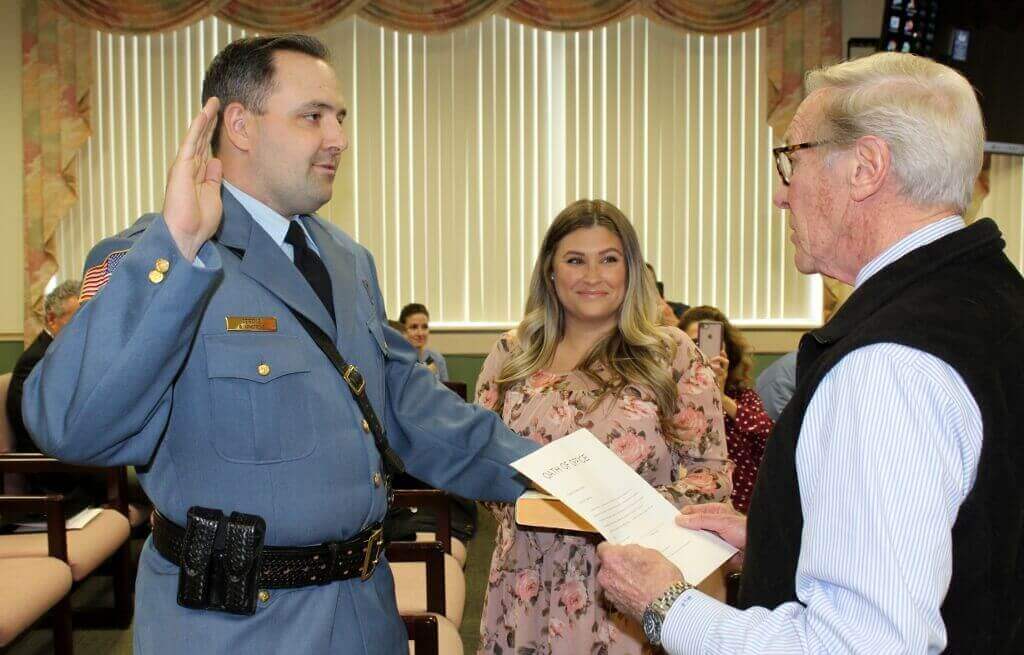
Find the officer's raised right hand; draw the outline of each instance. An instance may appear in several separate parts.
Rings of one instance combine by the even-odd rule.
[[[181,253],[191,263],[204,243],[213,236],[219,225],[222,213],[221,192],[221,162],[210,153],[210,142],[216,125],[220,99],[213,97],[208,100],[202,110],[192,122],[169,172],[163,208],[163,216],[169,231]]]

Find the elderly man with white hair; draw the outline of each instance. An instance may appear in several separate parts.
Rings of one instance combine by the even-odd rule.
[[[79,307],[80,282],[76,280],[66,280],[54,288],[44,299],[44,329],[19,357],[12,371],[12,377],[5,401],[8,419],[15,438],[15,452],[34,452],[38,449],[24,425],[21,406],[24,383],[33,369],[43,357],[48,348],[61,330],[72,318]]]
[[[800,341],[796,391],[769,440],[747,518],[724,505],[691,507],[678,518],[682,526],[712,530],[741,549],[742,577],[738,608],[726,606],[693,589],[662,555],[639,547],[602,545],[599,579],[610,601],[642,621],[649,639],[672,655],[688,653],[1024,653],[1024,442],[1019,438],[1024,408],[1024,280],[1003,253],[1005,244],[995,223],[987,218],[967,226],[962,217],[982,162],[985,128],[971,85],[953,69],[914,55],[884,53],[809,73],[808,91],[775,155],[781,180],[774,204],[787,210],[797,268],[805,274],[820,273],[854,285],[856,290],[829,322]]]

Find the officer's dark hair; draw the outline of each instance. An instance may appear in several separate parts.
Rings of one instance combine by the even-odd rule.
[[[403,307],[400,313],[399,322],[405,325],[408,318],[417,314],[425,314],[429,320],[430,316],[429,313],[425,305],[418,303],[410,303]]]
[[[223,111],[230,103],[239,102],[246,109],[258,114],[263,114],[266,100],[273,90],[274,82],[274,53],[281,51],[297,52],[324,61],[330,60],[330,52],[323,42],[314,37],[298,33],[282,35],[239,39],[229,44],[215,56],[205,74],[202,90],[202,101],[204,105],[211,96],[220,99],[220,110],[212,138],[212,150],[215,155],[218,151],[220,130],[223,119]]]

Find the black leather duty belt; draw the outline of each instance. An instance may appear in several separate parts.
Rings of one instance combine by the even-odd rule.
[[[386,545],[383,539],[382,524],[378,523],[367,528],[349,540],[309,546],[293,547],[263,546],[255,583],[259,589],[292,588],[325,584],[358,577],[365,580],[372,576]],[[155,510],[152,516],[152,532],[154,548],[167,560],[180,567],[186,530],[168,519]]]

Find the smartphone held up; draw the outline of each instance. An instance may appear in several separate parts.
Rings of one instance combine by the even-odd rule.
[[[723,323],[719,321],[703,320],[698,323],[697,346],[705,356],[709,360],[719,355],[723,349],[724,329]]]

